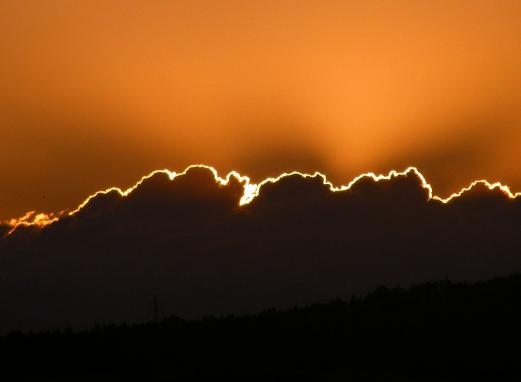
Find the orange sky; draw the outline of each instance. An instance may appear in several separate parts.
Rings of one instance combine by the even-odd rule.
[[[308,1],[232,1],[100,0],[78,1],[3,0],[0,4],[0,152],[0,219],[16,216],[30,210],[50,211],[75,206],[89,193],[112,185],[127,186],[155,168],[183,169],[190,163],[207,163],[224,172],[234,168],[257,179],[291,169],[323,171],[340,184],[365,171],[385,172],[414,165],[422,171],[439,195],[445,195],[478,178],[502,181],[521,191],[521,172],[518,164],[521,147],[521,2],[517,0],[427,1]]]

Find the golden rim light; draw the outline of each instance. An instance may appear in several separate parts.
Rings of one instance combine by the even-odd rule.
[[[511,200],[521,196],[521,192],[513,193],[509,187],[498,182],[491,183],[486,180],[475,180],[468,186],[444,198],[434,195],[432,187],[418,169],[412,166],[401,172],[392,169],[387,175],[377,174],[370,172],[359,175],[345,185],[337,186],[330,182],[324,174],[317,172],[311,174],[295,171],[282,174],[276,177],[269,177],[258,183],[252,183],[250,177],[242,175],[236,171],[231,171],[223,179],[214,167],[202,164],[189,165],[183,172],[170,171],[166,169],[153,171],[147,175],[143,176],[139,181],[132,186],[124,190],[117,187],[113,187],[91,194],[75,209],[71,211],[64,210],[51,213],[36,213],[36,211],[30,211],[20,217],[10,219],[0,223],[11,227],[7,234],[9,235],[21,226],[33,226],[42,228],[59,220],[63,217],[75,215],[94,198],[114,191],[123,197],[127,196],[146,180],[159,173],[166,174],[172,180],[179,176],[185,175],[190,169],[201,168],[211,171],[217,184],[225,186],[233,178],[243,185],[244,192],[239,201],[240,206],[247,205],[258,196],[263,185],[275,183],[286,177],[293,176],[300,176],[304,178],[313,178],[320,177],[323,183],[333,192],[339,192],[348,190],[361,179],[369,178],[376,182],[390,180],[394,178],[407,176],[413,172],[421,182],[421,187],[428,192],[428,200],[436,200],[446,204],[477,186],[482,185],[491,190],[499,190]]]

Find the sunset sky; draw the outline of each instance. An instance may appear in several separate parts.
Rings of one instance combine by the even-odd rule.
[[[290,170],[321,171],[339,185],[366,171],[382,172],[414,165],[424,174],[438,195],[447,195],[476,179],[498,180],[521,191],[520,151],[521,139],[521,0],[400,1],[267,0],[233,1],[99,0],[80,1],[2,0],[0,8],[0,220],[20,215],[29,210],[52,211],[74,207],[92,192],[112,186],[129,186],[146,173],[158,168],[181,170],[191,163],[207,163],[223,173],[235,169],[258,180]]]

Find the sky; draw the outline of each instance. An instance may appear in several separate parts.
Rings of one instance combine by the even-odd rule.
[[[366,171],[385,172],[414,165],[423,173],[438,195],[447,195],[476,179],[498,180],[521,191],[521,173],[517,164],[521,143],[521,2],[514,0],[435,1],[308,1],[228,1],[105,0],[75,1],[3,0],[0,4],[0,114],[0,219],[18,216],[29,210],[52,211],[73,207],[94,191],[112,186],[128,187],[145,174],[160,167],[179,171],[193,163],[206,163],[225,173],[233,169],[258,180],[290,170],[321,171],[339,185]]]

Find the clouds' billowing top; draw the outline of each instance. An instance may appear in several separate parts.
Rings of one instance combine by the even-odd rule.
[[[381,284],[405,284],[447,277],[457,280],[491,277],[521,270],[521,202],[498,190],[478,185],[446,204],[430,197],[429,190],[415,171],[378,182],[369,177],[362,178],[343,191],[333,192],[320,176],[304,178],[299,175],[287,176],[274,183],[265,183],[250,204],[238,206],[244,191],[240,178],[231,177],[227,184],[216,183],[213,172],[203,168],[194,168],[172,180],[166,173],[159,172],[146,179],[125,197],[115,190],[96,196],[76,213],[44,228],[22,227],[0,241],[0,329],[93,325],[98,322],[150,319],[153,296],[158,297],[165,312],[185,317],[197,317],[210,314],[251,312],[270,307],[285,307],[360,293]],[[0,227],[5,233],[9,227]]]

